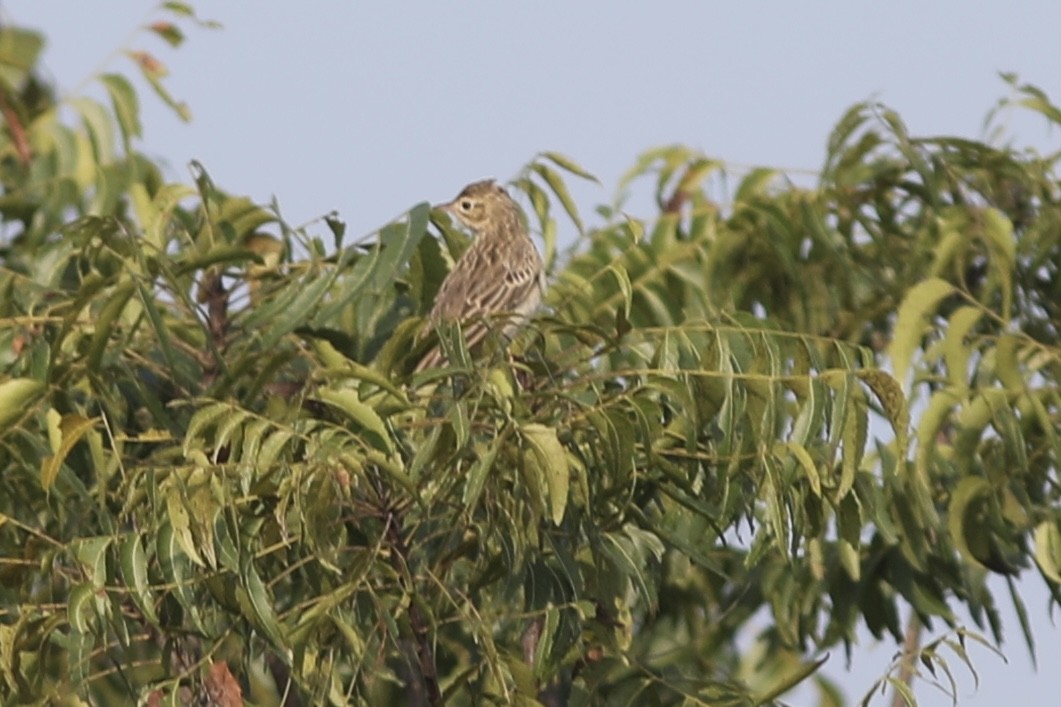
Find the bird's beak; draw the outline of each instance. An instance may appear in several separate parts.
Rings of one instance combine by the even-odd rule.
[[[451,202],[447,202],[445,203],[437,204],[432,206],[432,210],[439,210],[447,213],[452,215],[453,203]]]

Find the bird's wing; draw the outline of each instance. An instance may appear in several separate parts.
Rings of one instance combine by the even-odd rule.
[[[537,251],[532,249],[525,253],[504,253],[476,248],[474,243],[458,261],[442,285],[428,319],[429,326],[434,326],[443,321],[460,322],[465,340],[469,347],[476,345],[493,329],[499,329],[507,334],[511,333],[511,323],[501,323],[491,316],[506,313],[524,316],[530,314],[539,304],[544,286],[541,264]],[[442,352],[436,347],[414,369],[418,371],[438,365],[443,360]]]
[[[476,248],[474,244],[459,260],[442,285],[428,319],[435,323],[444,320],[465,322],[504,312],[526,314],[537,306],[541,293],[540,260],[532,245],[529,251],[514,252],[502,252]]]

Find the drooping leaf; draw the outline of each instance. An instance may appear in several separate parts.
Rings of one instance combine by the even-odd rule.
[[[540,175],[552,191],[580,233],[584,231],[584,227],[576,206],[562,178],[553,170],[544,164],[536,163],[531,166],[532,170]]]
[[[895,378],[901,382],[905,381],[914,353],[918,347],[924,332],[926,318],[932,314],[940,302],[954,291],[954,287],[942,279],[932,278],[919,283],[909,290],[899,308],[892,341],[888,348],[888,355],[892,362]]]
[[[113,107],[127,150],[133,138],[141,137],[142,131],[139,102],[137,95],[130,82],[123,76],[119,74],[105,74],[99,78],[110,95]]]
[[[316,394],[320,399],[339,410],[360,426],[369,437],[373,446],[386,453],[393,453],[393,445],[383,420],[373,408],[360,399],[356,391],[348,389],[322,389]]]
[[[567,504],[570,484],[570,469],[565,450],[559,441],[555,430],[536,423],[531,423],[521,427],[521,433],[529,444],[536,460],[543,472],[548,489],[550,519],[557,525],[561,525]]]
[[[54,450],[54,454],[46,459],[41,471],[41,485],[46,490],[50,489],[56,478],[61,467],[75,445],[99,422],[95,419],[85,418],[76,414],[69,414],[62,417],[59,427],[60,435],[59,443]]]

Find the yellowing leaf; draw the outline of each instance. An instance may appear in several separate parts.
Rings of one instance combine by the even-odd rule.
[[[559,525],[565,513],[570,481],[570,469],[565,450],[557,438],[556,431],[538,423],[531,423],[524,426],[521,431],[544,475],[548,490],[549,509],[551,518],[555,524]]]
[[[939,302],[953,292],[954,288],[950,283],[938,278],[930,278],[919,283],[909,290],[900,306],[892,340],[888,348],[888,354],[891,360],[896,379],[904,383],[915,350],[919,347],[924,331],[926,318],[933,313]]]
[[[936,453],[939,446],[937,436],[951,417],[953,409],[961,400],[954,393],[948,390],[942,390],[933,394],[921,417],[917,432],[918,440],[916,458],[916,469],[920,480],[927,485],[929,460]]]
[[[1036,528],[1034,533],[1035,549],[1034,555],[1036,562],[1046,577],[1056,584],[1061,584],[1061,533],[1056,522],[1050,521],[1043,521]]]
[[[1007,333],[1001,335],[998,340],[995,353],[995,374],[1005,387],[1012,392],[1018,392],[1024,390],[1026,386],[1026,382],[1020,371],[1018,357],[1018,339],[1014,334]]]
[[[87,418],[74,414],[63,416],[59,426],[60,442],[55,454],[46,458],[41,471],[41,485],[46,490],[50,488],[54,482],[63,463],[73,447],[95,424],[95,418]]]
[[[952,385],[959,390],[968,387],[968,362],[974,346],[967,344],[967,338],[971,330],[981,318],[984,311],[978,307],[964,306],[957,309],[949,318],[945,337],[943,343],[943,353],[947,368],[948,377]]]
[[[867,369],[856,372],[857,377],[861,380],[871,389],[878,400],[891,425],[896,436],[896,447],[899,457],[905,457],[907,451],[910,420],[909,410],[899,382],[886,372],[878,369]]]

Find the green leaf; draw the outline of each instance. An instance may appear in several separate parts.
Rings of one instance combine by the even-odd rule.
[[[610,271],[615,278],[623,297],[623,306],[622,310],[624,319],[629,319],[633,294],[633,290],[629,275],[624,267],[618,263],[613,263],[608,266],[609,273]]]
[[[1023,637],[1029,654],[1032,658],[1033,666],[1037,669],[1037,663],[1034,636],[1025,605],[1017,589],[1016,583],[1013,576],[1006,576],[1007,589],[1020,625]],[[984,640],[980,644],[987,644]]]
[[[201,567],[205,568],[206,564],[199,552],[191,530],[191,520],[180,490],[176,484],[169,484],[165,491],[166,517],[172,527],[173,537],[185,556]]]
[[[821,497],[821,481],[816,464],[802,444],[791,441],[786,443],[779,443],[775,446],[774,453],[781,461],[787,456],[786,452],[793,455],[803,471],[815,496]]]
[[[162,83],[162,79],[168,75],[168,71],[157,58],[143,51],[125,53],[135,62],[140,71],[142,76],[148,83],[157,95],[183,121],[188,123],[191,119],[190,109],[186,103],[175,99]]]
[[[1061,584],[1061,532],[1056,521],[1046,520],[1039,523],[1035,528],[1034,537],[1035,546],[1034,555],[1037,564],[1045,576],[1056,584]]]
[[[962,479],[953,493],[948,508],[948,531],[954,543],[967,561],[980,566],[991,556],[990,539],[990,529],[985,525],[983,515],[985,511],[984,505],[987,501],[991,492],[990,484],[982,478],[970,476]]]
[[[330,379],[337,377],[342,378],[351,378],[369,383],[386,391],[392,396],[392,402],[397,402],[402,408],[410,405],[408,395],[390,379],[385,376],[377,370],[370,368],[344,356],[328,341],[321,339],[313,339],[314,349],[325,361],[329,368],[322,371],[318,374]]]
[[[431,207],[426,203],[421,203],[409,211],[407,219],[403,222],[390,224],[381,230],[379,243],[369,280],[372,288],[378,291],[390,286],[398,277],[399,271],[407,264],[426,233]]]
[[[955,390],[961,390],[968,387],[969,361],[973,348],[967,341],[973,328],[984,315],[984,311],[979,307],[963,306],[958,308],[953,312],[948,320],[946,333],[943,342],[943,351],[950,383]]]
[[[919,348],[924,332],[926,318],[931,315],[942,300],[954,292],[954,288],[950,283],[938,278],[931,278],[918,283],[908,291],[899,308],[892,341],[888,348],[888,354],[891,360],[895,378],[901,382],[905,381],[915,350]]]
[[[72,628],[79,634],[89,634],[93,629],[99,618],[93,606],[97,589],[91,582],[84,582],[77,585],[70,591],[67,604],[67,617]]]
[[[1035,111],[1041,114],[1055,124],[1061,124],[1061,109],[1050,103],[1042,97],[1033,95],[1018,101],[1018,105]]]
[[[775,700],[785,693],[798,686],[807,678],[819,670],[828,660],[828,656],[824,656],[816,661],[800,662],[776,679],[768,690],[755,698],[755,705],[774,704]]]
[[[1018,360],[1018,345],[1021,341],[1015,334],[1005,333],[998,336],[995,352],[995,374],[1006,389],[1011,392],[1022,392],[1027,386],[1027,382],[1021,373]]]
[[[9,426],[28,412],[45,390],[45,383],[29,378],[15,378],[0,383],[0,436],[9,431]]]
[[[548,151],[541,154],[543,157],[553,162],[561,168],[571,173],[593,182],[600,184],[598,179],[575,162],[566,156],[556,152]]]
[[[455,446],[459,449],[463,449],[469,442],[471,435],[471,423],[469,415],[468,405],[464,401],[458,400],[451,407],[445,419],[448,421],[455,437]]]
[[[0,30],[0,81],[13,93],[20,91],[31,70],[36,64],[39,54],[44,45],[44,37],[39,33],[5,24]]]
[[[179,16],[186,17],[194,17],[194,11],[191,5],[187,3],[174,0],[168,0],[162,4],[162,8],[163,8]]]
[[[267,473],[275,463],[281,452],[286,447],[293,437],[293,432],[286,430],[279,429],[271,431],[266,438],[261,444],[257,454],[254,460],[254,464],[260,472]]]
[[[220,419],[214,431],[212,446],[214,450],[212,457],[217,460],[220,451],[235,445],[242,437],[248,424],[252,418],[250,412],[230,406],[228,414]],[[233,454],[235,450],[229,449],[228,454]]]
[[[184,34],[178,26],[171,22],[165,21],[160,21],[149,24],[148,29],[160,37],[172,47],[179,47],[185,39]]]
[[[356,423],[367,433],[373,446],[389,454],[394,452],[393,443],[382,419],[374,409],[360,399],[356,391],[349,389],[322,389],[317,392],[317,398],[339,410]]]
[[[701,184],[711,173],[718,170],[722,164],[717,161],[701,157],[693,160],[689,163],[675,188],[675,193],[690,196],[695,194],[701,190]],[[757,191],[770,182],[777,173],[772,169],[758,168],[752,170],[745,178],[737,190],[734,201],[741,201],[750,196],[751,191]]]
[[[253,311],[244,322],[244,327],[249,330],[253,330],[265,327],[262,337],[262,348],[267,350],[277,344],[280,339],[306,323],[311,317],[311,313],[327,296],[339,272],[339,268],[335,267],[324,273],[317,272],[305,278],[298,285],[285,288],[281,294]]]
[[[244,611],[245,616],[249,619],[270,639],[274,646],[285,647],[284,632],[280,624],[274,607],[276,603],[253,565],[248,565],[241,573],[241,588],[237,595],[240,599],[240,604]],[[248,602],[241,601],[245,595]]]
[[[159,621],[154,606],[154,601],[148,586],[148,578],[147,555],[138,533],[129,533],[122,539],[119,553],[122,572],[126,582],[133,590],[132,597],[138,608],[149,621],[157,626]]]
[[[530,167],[543,178],[553,192],[580,233],[584,232],[584,227],[575,204],[562,178],[553,170],[544,164],[536,163]]]
[[[533,659],[534,675],[539,679],[548,678],[555,668],[549,659],[557,638],[557,629],[561,616],[561,611],[551,604],[545,608],[545,616],[542,621],[541,628]]]
[[[192,574],[187,555],[182,551],[173,524],[167,520],[163,520],[158,529],[156,539],[156,550],[162,575],[171,586],[179,604],[189,617],[193,626],[199,631],[206,633],[198,602],[192,590]]]
[[[137,288],[136,283],[132,278],[125,276],[114,288],[106,302],[99,311],[95,318],[95,328],[91,344],[87,353],[88,367],[92,370],[98,370],[103,356],[111,342],[111,334],[117,321],[122,314]]]
[[[528,177],[524,177],[515,181],[514,186],[524,192],[530,200],[531,207],[538,221],[539,230],[545,231],[547,224],[551,221],[548,197],[544,189],[539,186]],[[551,247],[547,241],[544,261],[547,267],[550,267],[555,253],[550,249],[556,247],[554,242]]]
[[[113,161],[116,156],[116,151],[114,141],[115,134],[110,113],[98,102],[92,99],[84,97],[78,97],[71,100],[71,105],[80,115],[84,123],[92,144],[96,165],[100,167]]]
[[[112,538],[101,536],[79,538],[72,543],[71,547],[86,577],[96,588],[101,589],[106,585],[107,576],[106,563],[106,552],[111,544]]]
[[[648,606],[652,606],[655,602],[658,574],[649,571],[649,554],[657,560],[662,556],[664,548],[662,541],[652,533],[640,529],[629,523],[623,526],[622,531],[603,534],[601,550],[626,582],[632,582],[640,598]]]
[[[538,423],[529,423],[522,426],[520,430],[522,436],[528,444],[539,467],[542,471],[547,485],[550,516],[555,525],[559,525],[563,519],[567,504],[570,481],[570,469],[565,450],[559,441],[555,430]]]
[[[185,457],[189,456],[192,449],[202,449],[203,445],[204,430],[211,426],[224,416],[230,415],[234,410],[233,406],[229,403],[211,403],[197,410],[188,423],[184,437],[182,452]]]
[[[841,565],[850,579],[854,582],[858,582],[860,578],[861,561],[860,556],[860,536],[863,525],[861,511],[855,495],[851,494],[843,498],[837,511],[838,552]]]
[[[983,214],[984,223],[982,233],[992,255],[991,270],[998,278],[1001,291],[1002,302],[999,314],[1005,320],[1012,319],[1013,285],[1013,278],[1016,261],[1016,246],[1017,240],[1014,236],[1013,224],[1006,215],[996,208],[988,208]]]
[[[819,376],[806,380],[806,391],[793,424],[790,436],[792,442],[802,446],[817,438],[825,420],[825,406],[830,396],[826,388],[826,383]]]
[[[852,385],[850,400],[847,404],[851,407],[843,417],[843,446],[841,452],[841,479],[836,494],[837,499],[844,499],[853,487],[865,449],[867,434],[867,422],[865,412],[865,400],[861,388]]]
[[[492,440],[485,450],[477,449],[476,460],[469,469],[466,479],[462,499],[464,506],[470,509],[476,507],[487,476],[492,468],[501,448],[504,437],[499,435]]]
[[[127,149],[132,139],[140,137],[142,133],[139,102],[136,93],[131,84],[125,77],[119,74],[103,74],[100,79],[110,96]]]
[[[174,211],[178,208],[181,201],[193,196],[197,193],[191,186],[183,184],[165,184],[156,191],[153,197],[149,197],[143,185],[138,183],[129,188],[134,198],[134,206],[144,232],[144,241],[154,249],[154,253],[166,252],[168,239],[171,235],[174,217]],[[182,261],[174,264],[180,272],[196,262],[192,259],[201,254],[184,251]],[[201,268],[208,265],[209,261],[196,264]]]

